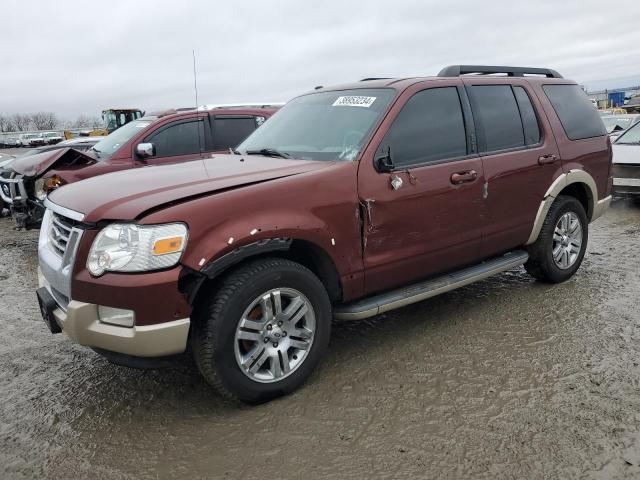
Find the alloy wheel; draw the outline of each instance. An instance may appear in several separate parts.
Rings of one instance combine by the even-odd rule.
[[[565,270],[574,265],[578,258],[581,250],[583,238],[583,231],[581,222],[577,214],[571,211],[569,211],[560,216],[555,227],[553,237],[553,249],[552,254],[555,265],[559,268]]]
[[[242,372],[254,381],[265,383],[277,382],[290,375],[303,363],[309,352],[313,342],[316,326],[315,314],[310,302],[304,294],[292,288],[280,288],[268,291],[253,300],[243,314],[236,328],[234,346],[236,361]]]

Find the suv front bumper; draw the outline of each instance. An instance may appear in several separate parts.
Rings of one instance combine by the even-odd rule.
[[[614,164],[612,169],[613,177],[613,195],[617,197],[636,197],[640,196],[640,163],[636,164]]]
[[[176,320],[158,324],[141,326],[125,327],[107,324],[100,321],[98,314],[98,305],[71,300],[67,305],[66,311],[58,306],[52,313],[60,328],[75,342],[82,345],[138,357],[161,357],[185,352],[190,324],[189,318]],[[48,283],[39,270],[39,286],[51,290]]]

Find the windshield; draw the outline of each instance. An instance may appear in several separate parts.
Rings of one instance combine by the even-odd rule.
[[[243,154],[265,152],[306,160],[355,160],[363,147],[368,135],[384,113],[395,94],[395,89],[377,89],[360,89],[314,93],[296,98],[286,105],[245,140],[237,149]]]
[[[640,123],[636,123],[633,127],[630,128],[621,135],[618,138],[615,142],[615,144],[640,144]]]
[[[632,119],[627,117],[603,117],[602,119],[608,133],[612,133],[618,126],[617,130],[626,130],[631,124]]]
[[[153,122],[153,120],[137,120],[126,125],[116,130],[94,145],[90,150],[97,154],[99,160],[102,160],[111,156],[124,144],[143,129]]]

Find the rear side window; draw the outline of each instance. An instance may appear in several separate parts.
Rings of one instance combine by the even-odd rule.
[[[193,121],[191,122],[184,122],[172,124],[150,137],[148,141],[154,144],[156,153],[155,157],[165,157],[200,153],[200,143],[198,129],[198,122]]]
[[[516,97],[522,121],[526,145],[534,145],[539,143],[541,139],[540,129],[534,109],[530,99],[524,88],[516,85],[513,90]]]
[[[576,140],[605,135],[606,130],[602,121],[598,113],[584,92],[580,89],[578,85],[544,85],[543,89],[558,116],[568,138],[572,140]]]
[[[390,145],[394,165],[399,167],[434,162],[442,160],[465,156],[467,152],[465,126],[459,96],[456,87],[446,87],[424,90],[417,93],[407,101],[388,132],[381,146],[384,150]]]
[[[525,143],[523,126],[515,96],[510,85],[476,85],[469,87],[470,95],[474,116],[477,120],[477,124],[480,140],[480,151],[487,152],[523,147]]]
[[[227,117],[219,116],[213,118],[213,150],[225,150],[229,148],[235,148],[243,141],[256,129],[257,125],[254,117]]]

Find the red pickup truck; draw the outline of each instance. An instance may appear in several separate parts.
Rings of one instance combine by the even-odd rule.
[[[295,390],[312,373],[328,345],[332,319],[361,319],[413,303],[521,265],[538,280],[555,283],[568,279],[579,269],[587,244],[589,223],[601,216],[611,202],[611,145],[600,117],[578,85],[552,70],[458,65],[446,68],[435,78],[377,79],[317,90],[292,100],[236,148],[236,154],[215,155],[185,163],[95,177],[55,191],[48,197],[39,246],[40,272],[39,303],[51,332],[64,331],[72,340],[95,349],[113,362],[130,365],[186,351],[188,343],[203,376],[223,394],[258,403]]]
[[[44,211],[43,202],[48,193],[61,186],[84,179],[117,171],[193,160],[217,152],[225,152],[236,146],[274,113],[279,105],[275,104],[261,105],[209,106],[200,109],[170,110],[151,114],[133,121],[118,129],[85,152],[72,147],[20,157],[11,163],[10,167],[0,171],[0,197],[9,207],[18,227],[27,229],[39,226]]]

